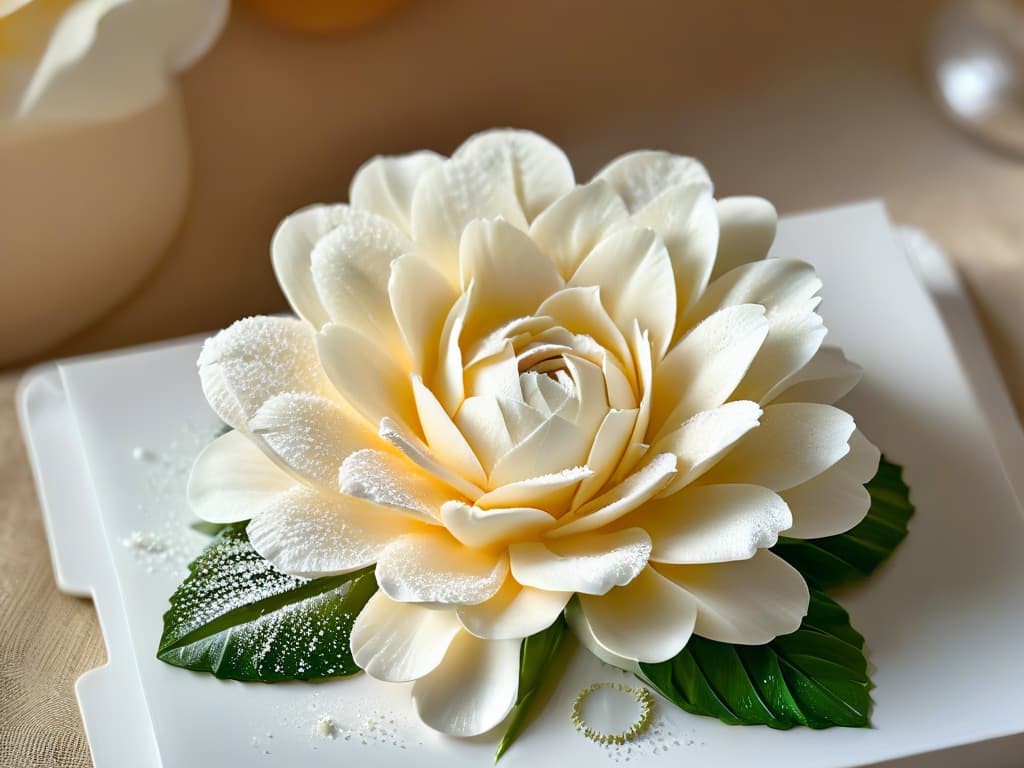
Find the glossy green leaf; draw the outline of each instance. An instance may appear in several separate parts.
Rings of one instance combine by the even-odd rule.
[[[907,534],[907,525],[915,510],[909,499],[909,488],[903,480],[901,467],[888,461],[883,457],[875,477],[865,485],[871,497],[871,507],[865,519],[851,530],[839,535],[816,539],[804,540],[780,537],[773,551],[785,559],[803,574],[809,585],[822,589],[837,586],[861,579],[871,574],[886,560]]]
[[[558,652],[567,633],[567,627],[564,619],[560,615],[558,620],[545,630],[524,639],[521,648],[519,687],[517,699],[509,725],[499,745],[495,755],[496,763],[522,731],[531,708],[545,682],[550,682]]]
[[[664,696],[688,712],[717,718],[729,724],[764,725],[784,730],[800,724],[817,729],[838,726],[863,727],[869,726],[870,688],[862,636],[850,626],[848,613],[822,592],[812,591],[808,615],[797,631],[760,646],[731,645],[694,636],[680,654],[668,661],[657,664],[640,664],[644,676]]]
[[[164,628],[157,655],[159,659],[176,666],[210,672],[221,678],[268,682],[295,679],[314,679],[350,675],[360,671],[351,655],[349,636],[353,621],[377,588],[371,568],[351,574],[310,580],[282,574],[252,548],[242,526],[227,526],[189,567],[190,573],[170,599],[171,607],[164,616]]]

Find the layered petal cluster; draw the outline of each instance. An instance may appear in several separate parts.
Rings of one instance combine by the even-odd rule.
[[[694,634],[729,643],[761,644],[797,628],[808,607],[808,588],[799,573],[768,550],[779,536],[818,537],[844,532],[864,518],[870,503],[862,484],[873,476],[880,454],[834,403],[856,383],[860,370],[822,342],[826,331],[817,310],[820,281],[807,263],[765,257],[775,235],[776,211],[758,197],[715,200],[707,171],[695,160],[658,152],[637,152],[618,158],[583,185],[558,147],[531,132],[495,131],[472,137],[448,159],[429,152],[374,159],[359,169],[347,204],[309,206],[283,221],[271,246],[276,273],[299,319],[259,317],[240,321],[206,343],[198,364],[209,404],[234,429],[207,448],[193,471],[189,495],[200,517],[223,522],[248,519],[253,546],[283,571],[306,576],[342,573],[374,564],[380,589],[357,619],[350,642],[358,664],[381,681],[410,681],[418,715],[431,727],[462,737],[487,731],[504,719],[516,701],[520,640],[551,625],[563,612],[587,649],[624,667],[674,657]]]

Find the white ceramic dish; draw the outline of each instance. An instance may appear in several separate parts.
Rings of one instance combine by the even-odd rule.
[[[921,765],[960,765],[970,758],[961,751],[920,757],[934,750],[970,744],[991,765],[1019,765],[1020,740],[979,743],[1024,732],[1024,662],[1020,651],[1024,630],[1024,471],[1024,438],[956,277],[943,257],[919,235],[897,233],[880,204],[870,203],[790,218],[783,223],[774,252],[814,262],[825,282],[823,312],[832,337],[867,373],[845,405],[891,459],[903,464],[917,510],[909,536],[894,558],[870,581],[840,596],[868,643],[874,683],[873,729],[791,730],[731,727],[660,704],[658,731],[629,750],[601,748],[576,734],[568,716],[569,701],[588,683],[625,678],[580,651],[540,717],[501,761],[506,768],[608,760],[644,766],[681,765],[841,768],[916,756]],[[190,452],[216,424],[201,393],[195,370],[198,340],[54,364],[30,372],[20,393],[20,412],[43,506],[59,587],[96,600],[111,662],[79,680],[78,691],[96,768],[232,768],[239,766],[423,765],[455,768],[490,765],[498,734],[463,742],[443,737],[413,722],[405,687],[362,678],[316,684],[239,684],[171,667],[154,658],[167,598],[180,580],[183,557],[202,546],[202,538],[184,532],[154,561],[143,540],[140,558],[139,534],[184,518],[175,493]],[[335,740],[316,735],[316,722],[325,714],[343,726]],[[959,357],[945,325],[962,347]]]

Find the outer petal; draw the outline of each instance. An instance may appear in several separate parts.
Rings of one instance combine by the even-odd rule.
[[[571,597],[571,593],[544,590],[521,586],[512,579],[506,579],[505,583],[496,595],[482,603],[470,606],[459,606],[457,612],[464,627],[475,636],[488,639],[521,639],[537,633],[547,628],[557,619]]]
[[[630,671],[637,675],[641,674],[639,662],[613,653],[599,643],[588,623],[578,600],[574,600],[569,602],[565,609],[565,616],[567,623],[581,644],[595,656],[602,661],[620,669]]]
[[[247,527],[249,539],[256,551],[280,570],[293,575],[312,578],[326,575],[351,572],[373,564],[384,548],[397,537],[415,529],[418,525],[406,517],[388,513],[364,501],[340,496],[327,497],[308,488],[300,487],[283,494],[259,510]]]
[[[775,237],[777,225],[777,211],[770,202],[760,197],[730,197],[717,201],[717,213],[720,235],[717,255],[712,280],[743,264],[761,260],[766,257]]]
[[[522,507],[516,508],[482,509],[457,501],[449,501],[441,507],[441,518],[445,526],[452,535],[468,547],[479,548],[493,547],[511,541],[535,536],[553,526],[556,521],[549,513],[539,509]]]
[[[306,324],[295,319],[275,317],[251,317],[237,322],[206,341],[198,358],[199,375],[206,398],[218,416],[235,429],[246,430],[249,421],[267,400],[281,392],[304,392],[336,399],[336,393],[325,375],[318,358],[312,329]]]
[[[231,431],[217,438],[200,453],[192,468],[188,483],[187,496],[190,507],[201,519],[216,523],[229,523],[250,519],[280,495],[296,486],[296,482],[272,462],[250,438],[238,431]]]
[[[378,560],[376,575],[381,590],[394,600],[449,605],[469,605],[483,602],[498,592],[508,572],[508,559],[504,554],[498,555],[482,550],[473,550],[459,542],[446,532],[425,532],[403,536],[392,543],[382,552]]]
[[[271,243],[272,262],[277,279],[290,304],[297,314],[308,321],[317,329],[330,322],[330,317],[313,282],[311,254],[317,241],[340,223],[349,211],[349,206],[314,204],[301,209],[287,217],[278,225]]]
[[[849,451],[848,442],[855,428],[854,422],[850,414],[828,405],[803,403],[769,405],[764,409],[760,426],[744,436],[731,451],[700,479],[701,484],[726,483],[746,483],[760,485],[776,491],[782,491],[800,484],[820,474],[840,460]]]
[[[393,601],[382,592],[377,592],[367,603],[356,619],[350,635],[351,650],[356,663],[374,678],[391,682],[402,682],[419,679],[440,665],[452,641],[462,630],[454,610],[439,611],[413,604]]]
[[[860,366],[846,359],[842,351],[837,347],[822,346],[811,360],[802,368],[786,380],[775,396],[772,402],[801,402],[834,403],[848,393],[859,381],[863,372]]]
[[[531,223],[530,236],[556,265],[562,277],[569,279],[585,256],[614,229],[626,222],[629,216],[626,206],[607,181],[598,179],[588,184],[577,187],[552,203]]]
[[[413,195],[417,183],[424,174],[440,165],[445,160],[442,156],[430,151],[421,151],[401,156],[378,156],[365,163],[355,174],[350,187],[349,198],[353,206],[373,212],[390,220],[407,233],[411,232],[410,213]]]
[[[648,663],[657,663],[671,658],[681,651],[693,633],[699,605],[691,595],[651,568],[645,568],[631,583],[614,589],[602,596],[580,595],[580,605],[587,624],[597,642],[613,655]]]
[[[697,183],[712,185],[705,167],[695,159],[673,155],[665,152],[644,150],[625,154],[614,160],[597,173],[596,178],[606,180],[625,202],[630,212],[637,212],[668,190],[676,186]]]
[[[778,636],[796,631],[806,613],[809,602],[809,591],[801,574],[783,560],[770,552],[762,550],[747,560],[711,565],[656,565],[657,570],[691,594],[700,603],[694,633],[719,642],[753,645],[765,644]]]
[[[417,681],[412,690],[413,703],[421,720],[430,727],[452,736],[469,737],[487,732],[504,720],[515,704],[518,692],[520,640],[482,640],[462,630],[454,639],[441,665],[433,672]]]
[[[793,518],[784,500],[772,491],[756,485],[712,485],[687,488],[672,497],[648,503],[636,514],[630,517],[628,522],[647,531],[653,542],[651,561],[656,563],[689,564],[715,563],[749,559],[760,549],[774,547],[780,532],[790,528]]]
[[[551,590],[603,595],[616,586],[623,586],[633,580],[646,566],[651,547],[650,537],[641,529],[632,528],[605,534],[585,534],[555,541],[514,543],[509,548],[510,563],[513,576],[522,585]]]
[[[871,506],[871,498],[864,486],[877,472],[880,456],[879,450],[856,430],[849,440],[850,452],[833,466],[813,479],[785,491],[782,495],[792,512],[793,524],[786,535],[799,538],[816,538],[840,534],[852,528],[864,519]]]
[[[343,460],[355,451],[380,445],[381,441],[364,420],[339,404],[320,396],[307,393],[282,393],[271,398],[262,406],[250,422],[249,428],[284,464],[301,477],[333,490],[337,487],[338,472]]]

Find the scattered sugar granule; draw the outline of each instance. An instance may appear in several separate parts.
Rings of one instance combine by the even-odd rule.
[[[334,739],[337,734],[337,729],[334,720],[328,716],[323,716],[318,721],[316,727],[316,732],[320,737]]]
[[[142,462],[151,462],[156,459],[156,455],[151,450],[137,445],[132,451],[132,457],[135,461]]]

